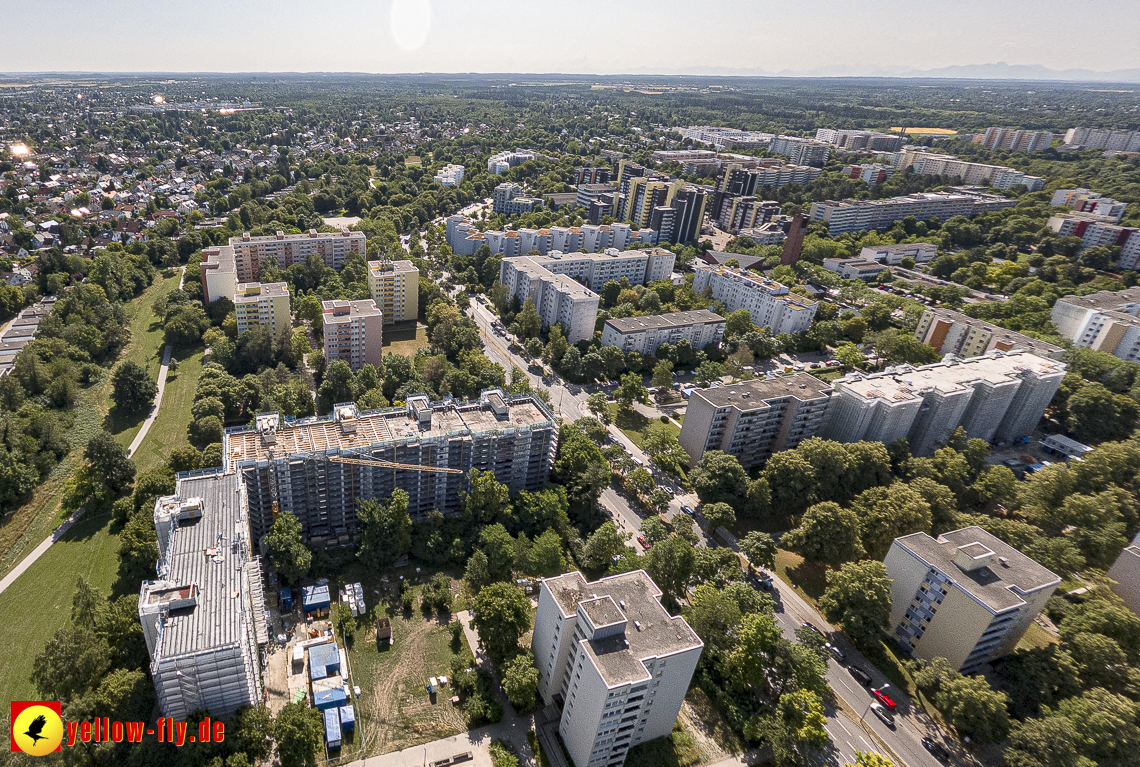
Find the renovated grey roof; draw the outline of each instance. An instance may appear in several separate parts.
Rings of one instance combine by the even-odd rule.
[[[612,326],[621,333],[627,333],[663,327],[683,326],[696,324],[719,323],[726,322],[725,318],[707,309],[699,309],[655,315],[649,315],[611,319],[607,320],[607,324]]]
[[[831,390],[831,385],[807,373],[796,374],[768,379],[756,379],[713,388],[703,389],[694,392],[692,396],[699,396],[718,408],[733,405],[742,410],[747,410],[760,407],[765,400],[790,396],[802,401],[816,399],[827,396]]]

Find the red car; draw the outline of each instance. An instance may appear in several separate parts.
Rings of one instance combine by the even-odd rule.
[[[882,691],[886,689],[885,687],[880,689],[871,688],[871,694],[884,706],[890,711],[894,711],[896,708],[896,702],[884,692]]]
[[[642,535],[638,535],[636,539],[641,546],[646,550],[650,549],[652,545],[648,544]]]

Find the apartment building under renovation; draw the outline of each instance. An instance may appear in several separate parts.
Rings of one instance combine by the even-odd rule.
[[[409,494],[409,514],[420,521],[436,508],[445,514],[457,511],[469,470],[490,471],[513,491],[538,491],[548,479],[557,442],[557,424],[551,411],[534,394],[508,395],[498,388],[484,391],[478,401],[459,403],[450,399],[432,403],[425,394],[409,397],[405,406],[361,413],[353,403],[337,405],[329,416],[291,420],[275,413],[258,415],[253,425],[228,429],[223,437],[227,471],[239,475],[248,498],[248,514],[252,538],[256,543],[269,531],[277,511],[290,511],[300,520],[305,541],[330,547],[350,544],[357,536],[356,508],[360,499],[387,499],[396,487]]]

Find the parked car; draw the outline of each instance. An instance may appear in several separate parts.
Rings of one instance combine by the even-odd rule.
[[[848,670],[852,677],[865,687],[870,687],[873,681],[871,676],[864,670],[857,666],[851,665],[848,666]]]
[[[640,544],[645,551],[651,548],[651,544],[648,543],[642,535],[638,535],[636,539],[639,544]]]
[[[895,725],[893,717],[888,710],[878,703],[873,702],[870,707],[877,717],[890,728],[894,729]]]
[[[949,753],[940,743],[933,739],[928,737],[923,737],[921,740],[922,744],[930,754],[940,761],[948,761],[950,757]]]
[[[841,663],[845,661],[845,654],[837,647],[829,642],[826,642],[824,646],[827,651],[839,662]]]
[[[687,505],[682,505],[681,510],[686,514],[691,516],[695,516],[695,510],[691,507]]]
[[[801,627],[809,630],[814,632],[822,637],[826,635],[822,631],[812,624],[808,622],[802,622]]]
[[[891,697],[884,692],[886,685],[882,688],[877,689],[872,688],[870,692],[878,701],[890,711],[894,711],[896,708],[896,703]]]

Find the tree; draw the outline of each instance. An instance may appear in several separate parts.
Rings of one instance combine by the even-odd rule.
[[[1140,754],[1140,705],[1122,696],[1100,688],[1091,690],[1080,696],[1061,701],[1058,707],[1059,713],[1068,719],[1077,735],[1077,748],[1084,756],[1101,764],[1126,764]]]
[[[708,387],[713,381],[718,381],[724,374],[724,368],[720,363],[709,360],[702,361],[696,370],[694,380],[698,385]]]
[[[465,569],[464,578],[473,592],[477,593],[491,582],[491,577],[488,557],[482,550],[476,550],[469,558]]]
[[[533,359],[541,358],[544,348],[541,339],[536,337],[527,339],[525,346],[525,350],[528,356]]]
[[[507,663],[503,671],[502,687],[512,706],[519,711],[529,711],[534,709],[536,701],[540,677],[539,671],[535,666],[532,653],[524,650]]]
[[[277,715],[274,724],[274,730],[278,752],[282,767],[298,767],[315,764],[314,755],[323,743],[324,729],[322,714],[318,709],[309,707],[306,702],[288,702]]]
[[[651,423],[645,431],[642,447],[651,460],[665,471],[676,476],[681,476],[689,460],[688,454],[680,444],[677,436],[671,428],[663,423]]]
[[[642,521],[639,529],[642,537],[651,547],[665,540],[669,537],[669,532],[664,523],[657,517],[649,517]]]
[[[894,767],[893,763],[889,758],[879,753],[873,752],[855,751],[856,761],[854,765],[848,763],[845,767]]]
[[[541,317],[537,310],[533,299],[528,297],[525,302],[523,307],[516,319],[519,329],[519,335],[524,339],[537,338],[541,332],[542,324]]]
[[[1140,404],[1128,397],[1111,392],[1099,382],[1085,384],[1069,398],[1067,405],[1067,421],[1071,434],[1080,441],[1096,443],[1101,441],[1126,439],[1134,430],[1140,411]]]
[[[690,473],[690,481],[703,504],[722,502],[738,505],[748,492],[748,478],[738,459],[734,456],[723,451],[711,450],[704,453],[697,465]]]
[[[852,509],[862,520],[861,534],[864,548],[868,556],[882,560],[894,539],[907,534],[922,531],[929,531],[931,527],[931,514],[929,506],[920,495],[903,482],[897,482],[887,487],[876,487],[865,491],[853,500]]]
[[[1049,716],[1041,719],[1031,719],[1015,724],[1010,735],[1010,744],[1003,754],[1007,767],[1095,767],[1092,763],[1078,753],[1079,737],[1072,724],[1066,718],[1059,716]]]
[[[135,464],[128,458],[126,449],[121,445],[106,431],[99,431],[87,444],[84,454],[92,480],[100,484],[112,492],[117,493],[131,483],[135,475]]]
[[[346,402],[354,402],[357,396],[355,377],[350,366],[343,360],[335,360],[328,365],[322,382],[318,390],[321,412],[326,413],[331,412],[334,405]]]
[[[563,552],[561,536],[553,529],[548,529],[535,539],[529,553],[530,573],[538,576],[552,577],[567,571],[567,563]]]
[[[514,584],[499,582],[484,587],[475,598],[473,605],[475,614],[474,623],[479,635],[480,643],[498,668],[519,653],[519,638],[530,629],[530,603],[523,590]]]
[[[593,570],[602,570],[609,566],[614,557],[623,555],[627,549],[627,542],[632,534],[619,531],[616,525],[611,521],[607,521],[591,534],[583,547],[582,554],[583,565]]]
[[[727,315],[725,325],[724,338],[730,339],[742,336],[754,330],[754,326],[750,312],[746,309],[739,309]]]
[[[413,524],[408,511],[409,497],[407,491],[395,488],[386,504],[373,499],[358,501],[357,518],[361,526],[361,545],[357,555],[368,568],[378,570],[389,567],[410,550]]]
[[[692,545],[687,541],[679,537],[671,537],[650,548],[643,559],[646,571],[657,585],[667,595],[675,599],[683,596],[693,574],[696,563],[696,557]]]
[[[107,643],[95,630],[81,626],[58,630],[33,662],[30,680],[44,700],[57,700],[67,702],[93,688],[111,667],[111,653]]]
[[[1099,599],[1095,599],[1073,606],[1059,625],[1062,641],[1069,642],[1079,633],[1086,632],[1103,635],[1114,640],[1125,653],[1131,663],[1140,662],[1140,617],[1123,606]]]
[[[732,528],[736,521],[736,514],[733,508],[726,503],[720,502],[702,506],[701,513],[708,523],[711,530],[715,531],[718,527]]]
[[[751,531],[738,541],[740,549],[754,566],[773,569],[775,565],[776,543],[769,534],[757,531]]]
[[[1127,666],[1127,657],[1117,642],[1111,638],[1103,635],[1089,632],[1082,632],[1071,636],[1065,642],[1065,649],[1075,665],[1082,683],[1090,687],[1113,687],[1121,675],[1120,671]]]
[[[826,718],[822,698],[812,690],[800,689],[780,695],[776,716],[767,729],[767,738],[772,745],[776,765],[795,765],[807,763],[815,755],[827,747],[830,740],[826,730]],[[746,735],[750,734],[746,726]]]
[[[195,470],[201,467],[201,454],[197,449],[190,445],[184,445],[171,451],[170,457],[168,460],[168,465],[171,470],[176,473]]]
[[[851,639],[862,646],[872,646],[890,619],[890,582],[885,567],[881,562],[870,561],[844,563],[839,570],[828,572],[826,589],[818,602],[829,622],[839,624]]]
[[[836,350],[834,355],[836,360],[840,362],[844,369],[848,370],[861,367],[866,363],[866,357],[854,344],[850,343],[839,345]]]
[[[799,527],[785,534],[782,539],[783,545],[796,551],[809,561],[818,562],[835,567],[863,556],[864,550],[862,542],[859,517],[853,510],[841,508],[838,504],[829,501],[809,507],[803,516]]]
[[[610,470],[597,445],[575,424],[563,424],[559,430],[559,442],[554,467],[553,478],[556,483],[566,488],[571,513],[576,514],[579,519],[588,518],[594,512],[597,497],[610,482]]]
[[[673,384],[673,363],[667,360],[662,360],[657,362],[654,367],[651,382],[651,386],[661,389],[671,389]]]
[[[112,400],[119,409],[125,412],[134,413],[142,410],[152,403],[158,391],[157,384],[151,380],[145,369],[136,363],[128,360],[119,366],[112,376]]]
[[[1076,545],[1069,538],[1057,537],[1040,537],[1035,540],[1023,551],[1027,556],[1051,570],[1059,574],[1065,575],[1077,573],[1084,569],[1086,562]]]
[[[613,393],[614,399],[623,408],[630,409],[635,401],[648,404],[649,400],[648,389],[643,385],[641,375],[634,373],[627,373],[621,377],[619,386]]]
[[[998,743],[1004,739],[1009,729],[1008,700],[1007,694],[993,690],[984,677],[965,677],[955,674],[950,678],[943,681],[935,697],[935,702],[949,724],[979,743]]]
[[[789,517],[800,513],[817,500],[817,485],[815,468],[798,450],[778,452],[770,458],[761,474],[766,480],[771,492],[771,506]]]
[[[596,392],[588,396],[586,402],[588,410],[595,415],[602,424],[607,425],[612,424],[612,418],[607,406],[607,398],[604,392]]]
[[[515,560],[515,553],[516,541],[502,524],[497,523],[483,528],[479,535],[479,549],[487,556],[489,574],[492,579],[503,579],[509,577]]]
[[[253,762],[267,757],[274,737],[275,730],[273,716],[263,704],[255,706],[243,706],[235,713],[232,736],[236,750],[244,754]]]
[[[281,511],[264,540],[272,553],[273,559],[279,573],[290,583],[295,583],[307,574],[311,565],[312,555],[302,540],[301,531],[301,523],[291,511]]]
[[[470,490],[460,492],[460,504],[466,517],[480,524],[490,524],[504,517],[509,507],[509,488],[496,480],[495,475],[492,471],[481,472],[473,467],[469,472],[467,478]]]
[[[202,307],[198,304],[184,303],[172,311],[168,310],[164,325],[164,339],[167,344],[177,347],[195,344],[200,340],[202,335],[210,326],[210,321]]]

